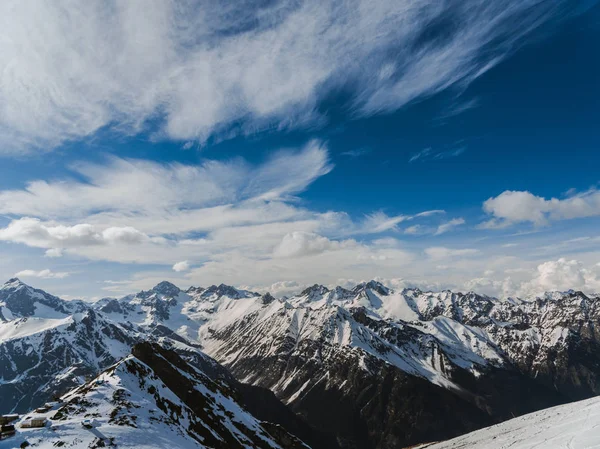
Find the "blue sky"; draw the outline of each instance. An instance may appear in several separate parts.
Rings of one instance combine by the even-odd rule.
[[[5,5],[0,78],[0,277],[15,276],[66,297],[94,298],[128,293],[168,279],[182,286],[227,283],[286,295],[313,283],[348,285],[375,277],[392,286],[472,290],[498,296],[538,294],[546,290],[573,288],[600,292],[599,175],[600,105],[600,7],[594,2],[479,1],[453,2],[355,2],[268,2],[252,8],[222,4],[178,6],[165,1],[138,8],[135,3],[107,6],[48,5],[42,10]]]

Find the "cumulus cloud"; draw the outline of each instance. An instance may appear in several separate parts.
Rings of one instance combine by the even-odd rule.
[[[67,277],[71,274],[67,272],[54,272],[49,269],[45,269],[40,271],[37,271],[28,269],[26,270],[22,270],[15,274],[15,277],[33,277],[45,279],[62,279]]]
[[[596,265],[592,267],[585,267],[581,261],[575,260],[569,260],[564,257],[554,261],[548,261],[538,265],[537,270],[534,276],[530,281],[523,284],[520,289],[521,294],[526,295],[539,295],[547,291],[581,290],[590,293],[600,292],[600,267]]]
[[[518,293],[518,284],[513,281],[510,277],[503,279],[493,279],[486,277],[481,277],[470,280],[464,283],[463,289],[467,291],[472,291],[494,297],[502,298],[511,297]]]
[[[548,199],[535,195],[527,191],[506,191],[495,197],[490,198],[483,203],[483,210],[492,216],[491,219],[481,224],[480,227],[490,229],[507,227],[517,223],[529,222],[536,226],[546,225],[551,221],[573,219],[600,215],[600,192],[595,189],[591,189],[585,192],[572,194],[563,199],[552,198]]]
[[[0,24],[4,38],[0,44],[0,149],[10,152],[52,148],[64,142],[88,136],[108,125],[123,133],[134,134],[147,128],[149,120],[160,125],[154,137],[202,142],[212,135],[231,136],[259,129],[314,125],[324,121],[317,108],[320,101],[339,86],[355,86],[347,108],[357,117],[395,110],[412,101],[431,95],[458,83],[466,85],[503,59],[529,33],[552,18],[568,0],[548,4],[534,0],[469,0],[464,2],[343,0],[339,1],[270,2],[259,5],[212,0],[207,2],[143,1],[107,3],[48,2],[32,6],[26,2],[8,0],[0,5]]]
[[[26,244],[27,246],[52,249],[47,255],[51,257],[56,257],[61,254],[60,250],[64,248],[98,245],[127,244],[136,244],[149,241],[150,237],[131,227],[109,227],[102,230],[90,224],[80,224],[69,226],[43,222],[35,218],[21,218],[10,222],[6,228],[0,230],[0,240]]]
[[[483,276],[466,281],[460,288],[497,297],[518,297],[530,299],[540,296],[547,292],[558,291],[579,290],[589,294],[594,294],[600,292],[600,264],[586,264],[579,260],[563,258],[539,263],[530,269],[525,267],[509,268],[501,271],[510,276],[493,276],[497,273],[487,269]]]
[[[189,270],[190,269],[190,265],[188,261],[182,261],[175,263],[172,267],[173,271],[180,272],[184,272]]]

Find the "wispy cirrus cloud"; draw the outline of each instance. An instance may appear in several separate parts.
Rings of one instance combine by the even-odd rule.
[[[363,156],[370,153],[372,151],[371,148],[367,147],[360,147],[362,148],[358,148],[350,150],[345,151],[341,153],[342,156],[346,156],[353,159],[356,158]]]
[[[340,87],[352,87],[346,107],[353,116],[364,116],[397,110],[406,104],[458,84],[464,86],[498,63],[530,33],[570,5],[568,1],[542,2],[538,0],[470,0],[462,2],[345,0],[341,1],[267,2],[257,6],[241,2],[183,2],[168,1],[99,3],[48,2],[32,5],[17,0],[0,4],[0,24],[4,37],[0,42],[0,145],[2,153],[45,151],[68,141],[84,138],[107,126],[126,135],[149,130],[155,138],[202,142],[216,134],[231,136],[274,127],[278,129],[322,123],[319,102]]]
[[[333,168],[326,147],[320,142],[313,140],[299,150],[284,150],[274,153],[263,165],[251,166],[240,158],[222,162],[211,160],[198,165],[168,164],[136,159],[109,158],[106,163],[73,164],[73,172],[85,181],[70,179],[51,182],[40,180],[29,182],[25,189],[0,191],[0,213],[53,219],[85,217],[102,214],[154,215],[162,217],[166,211],[183,211],[237,204],[247,201],[280,201],[301,192],[316,179],[326,174]]]
[[[467,148],[465,144],[461,143],[461,144],[454,147],[454,148],[442,150],[433,150],[430,146],[418,152],[413,154],[409,159],[409,163],[420,161],[422,162],[429,161],[439,160],[451,158],[459,156],[465,152]]]
[[[464,219],[462,218],[456,218],[444,223],[440,224],[435,232],[435,235],[440,235],[450,231],[466,223]]]

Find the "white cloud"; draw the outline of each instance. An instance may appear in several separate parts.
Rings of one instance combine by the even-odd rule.
[[[254,167],[239,159],[228,162],[207,161],[199,165],[164,164],[143,160],[112,158],[105,164],[75,164],[73,170],[86,181],[65,180],[50,182],[41,180],[30,182],[24,190],[7,190],[0,192],[0,213],[32,216],[44,218],[87,217],[91,214],[99,215],[98,211],[104,214],[119,213],[133,217],[137,214],[164,216],[166,211],[187,211],[204,207],[219,206],[226,209],[230,204],[245,201],[283,200],[302,191],[317,178],[326,174],[332,169],[326,147],[318,141],[312,140],[299,151],[289,150],[278,152],[264,163]]]
[[[334,241],[314,233],[300,232],[292,232],[284,236],[282,240],[277,246],[274,251],[274,257],[301,257],[309,255],[319,254],[328,251],[356,246],[355,240]]]
[[[190,269],[190,265],[188,261],[182,261],[175,263],[172,267],[172,269],[177,272],[184,272],[189,270]]]
[[[463,286],[464,289],[486,294],[497,297],[518,297],[530,299],[542,295],[546,292],[556,291],[579,290],[589,294],[600,293],[600,266],[596,264],[588,264],[574,259],[560,258],[556,260],[546,261],[538,264],[530,269],[525,266],[502,269],[503,273],[510,275],[505,277],[499,276],[494,277],[496,271],[486,270],[483,277],[476,278],[466,281]],[[514,266],[515,261],[510,266]]]
[[[490,220],[484,223],[479,227],[491,229],[507,227],[517,223],[529,222],[537,226],[542,226],[547,224],[551,221],[588,217],[600,215],[600,192],[595,189],[577,194],[573,194],[563,199],[552,198],[548,199],[534,195],[527,191],[506,191],[496,197],[490,198],[483,203],[484,211],[493,216]]]
[[[412,217],[407,215],[389,216],[380,211],[366,216],[362,227],[366,233],[377,233],[389,230],[397,230],[397,225],[402,222],[411,219]]]
[[[255,291],[262,293],[266,293],[268,292],[275,297],[290,296],[300,292],[308,285],[301,284],[295,281],[280,281],[272,284],[260,287],[253,286],[246,286],[242,285],[241,288]]]
[[[47,248],[51,250],[48,256],[57,257],[63,248],[99,245],[130,244],[136,244],[152,240],[148,236],[131,227],[109,227],[103,230],[89,224],[79,224],[72,226],[68,226],[49,223],[45,223],[35,218],[21,218],[10,222],[6,228],[0,230],[0,240],[21,243],[34,247]]]
[[[431,154],[432,148],[428,147],[412,155],[409,160],[409,163],[415,162],[415,161],[423,159],[427,157]]]
[[[404,233],[410,235],[417,235],[425,233],[426,231],[423,225],[417,225],[419,224],[411,226],[410,226],[405,229],[404,228]]]
[[[327,174],[333,169],[333,165],[329,162],[327,148],[317,140],[312,140],[300,152],[282,151],[277,152],[269,161],[261,166],[248,178],[248,182],[242,192],[243,197],[265,200],[285,199],[287,195],[301,192],[318,178]]]
[[[465,2],[344,0],[339,2],[315,1],[283,3],[274,2],[250,9],[246,3],[222,2],[129,1],[112,4],[88,2],[53,2],[36,4],[34,9],[28,2],[11,0],[0,3],[0,25],[4,37],[0,43],[0,145],[4,152],[44,149],[89,136],[106,125],[124,133],[137,133],[158,117],[160,125],[155,138],[203,141],[216,132],[225,137],[271,127],[305,126],[323,121],[316,106],[328,93],[342,85],[355,87],[349,107],[356,116],[396,110],[411,101],[433,94],[457,83],[465,85],[502,60],[515,44],[561,9],[535,0],[470,0]],[[443,40],[427,31],[434,25],[444,29]]]
[[[447,212],[444,210],[429,210],[427,211],[426,211],[416,214],[415,217],[428,217],[440,214],[444,214]]]
[[[452,287],[452,285],[439,280],[434,280],[394,278],[388,279],[378,277],[374,279],[388,287],[396,290],[417,288],[423,291],[438,291]]]
[[[443,234],[452,230],[458,226],[465,224],[465,220],[462,218],[457,218],[449,221],[445,223],[439,225],[435,233],[435,235],[439,235]]]
[[[335,251],[344,253],[353,264],[361,264],[402,259],[400,245],[387,246],[376,243],[356,243],[355,237],[397,230],[397,224],[407,220],[434,220],[442,211],[427,211],[414,215],[389,216],[381,211],[366,215],[360,220],[353,220],[347,213],[335,211],[319,212],[304,208],[295,196],[331,170],[327,149],[319,141],[312,141],[299,150],[288,149],[277,152],[261,164],[251,165],[241,159],[225,162],[205,161],[199,165],[163,164],[142,160],[108,159],[105,164],[74,164],[74,169],[79,179],[40,180],[29,183],[25,189],[0,191],[0,212],[15,217],[0,232],[0,240],[45,249],[47,256],[78,256],[97,261],[175,264],[183,260],[198,266],[241,251],[248,255],[248,261],[270,257],[297,269],[292,259]],[[280,279],[268,279],[272,283]]]
[[[360,147],[362,148],[358,148],[345,151],[341,153],[341,155],[346,156],[353,159],[356,158],[363,156],[370,153],[372,151],[371,148],[367,147]]]
[[[475,278],[464,283],[464,290],[469,291],[473,291],[480,294],[484,294],[490,296],[504,298],[514,296],[517,291],[517,284],[509,277],[498,280],[485,277],[480,278]]]
[[[444,247],[430,247],[425,249],[426,255],[435,260],[460,257],[471,257],[480,254],[480,250],[468,248],[460,249],[455,249]]]
[[[467,146],[463,145],[458,147],[433,151],[431,147],[426,148],[414,154],[410,157],[408,162],[412,163],[416,161],[422,161],[420,162],[439,160],[446,159],[458,156],[462,154],[466,151],[466,147]]]
[[[54,272],[49,269],[45,269],[40,271],[37,271],[28,269],[26,270],[22,270],[15,274],[15,277],[33,277],[45,279],[62,279],[67,277],[71,274],[67,272]]]
[[[58,258],[63,256],[63,250],[60,248],[53,248],[45,251],[45,257],[54,258]]]
[[[342,247],[317,253],[306,254],[301,257],[257,257],[244,251],[230,251],[219,255],[191,270],[188,277],[196,283],[223,283],[249,286],[253,289],[260,289],[284,279],[290,280],[302,285],[311,285],[315,283],[332,284],[336,282],[341,272],[352,278],[372,278],[379,275],[388,276],[408,268],[413,260],[413,253],[399,248],[378,248],[366,245],[342,245]]]
[[[569,260],[564,257],[554,261],[548,261],[538,265],[536,274],[530,281],[523,284],[520,289],[520,293],[524,295],[539,295],[547,291],[581,290],[590,293],[600,292],[600,267],[596,266],[592,267],[585,267],[581,261],[575,260]]]

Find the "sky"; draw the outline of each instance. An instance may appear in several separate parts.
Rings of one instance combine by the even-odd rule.
[[[348,287],[374,278],[393,288],[452,289],[505,297],[528,297],[554,290],[600,291],[600,112],[600,6],[596,0],[460,0],[222,1],[34,2],[8,0],[0,4],[0,280],[14,277],[67,299],[121,296],[168,280],[181,287],[224,284],[287,296],[315,283]]]

